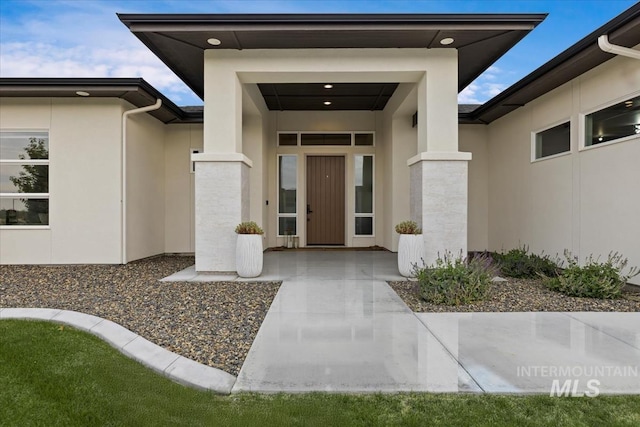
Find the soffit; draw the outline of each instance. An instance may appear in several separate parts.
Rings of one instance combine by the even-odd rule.
[[[590,34],[480,107],[464,117],[465,122],[490,123],[541,96],[566,83],[616,56],[602,51],[598,45],[597,40],[600,35],[608,35],[611,43],[631,48],[640,45],[640,3],[638,3]]]
[[[398,85],[397,83],[332,83],[330,88],[326,88],[324,84],[257,84],[264,98],[267,106],[270,110],[297,110],[308,111],[313,110],[317,111],[328,110],[368,110],[372,111],[383,110]],[[329,106],[324,104],[330,102]]]
[[[138,107],[153,105],[157,99],[162,99],[162,107],[148,113],[164,123],[186,123],[202,121],[202,114],[194,114],[181,109],[141,78],[0,78],[0,97],[33,97],[78,98],[79,105],[85,97],[80,96],[75,92],[80,91],[89,93],[89,98],[121,98]]]
[[[544,19],[546,14],[383,14],[291,15],[287,14],[269,15],[242,15],[118,14],[121,21],[151,50],[190,87],[202,98],[204,93],[204,49],[296,49],[347,48],[457,48],[459,57],[459,90],[463,89]],[[212,46],[206,41],[213,37],[221,41],[220,46]],[[443,38],[453,38],[455,42],[446,46],[439,44]]]

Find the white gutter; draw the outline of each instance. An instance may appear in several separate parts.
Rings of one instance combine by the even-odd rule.
[[[598,44],[601,50],[610,53],[617,55],[620,55],[636,59],[640,59],[640,51],[633,49],[617,45],[611,44],[608,39],[608,35],[601,35],[598,39]]]
[[[156,103],[152,105],[126,111],[122,114],[122,127],[121,150],[121,234],[121,264],[127,264],[126,251],[126,233],[127,229],[126,224],[126,198],[127,194],[126,189],[126,178],[127,158],[126,154],[127,140],[127,118],[131,115],[148,112],[159,109],[162,104],[162,99],[157,99]]]

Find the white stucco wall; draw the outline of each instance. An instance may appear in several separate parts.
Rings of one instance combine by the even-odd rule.
[[[488,128],[483,125],[459,125],[459,151],[472,153],[472,159],[468,165],[468,251],[482,251],[487,249],[488,245],[489,203],[489,186],[488,179],[489,167],[488,144]]]
[[[582,260],[589,255],[606,257],[610,251],[621,251],[633,265],[640,266],[640,197],[637,197],[640,178],[640,136],[621,142],[604,144],[582,149],[580,143],[583,137],[581,116],[640,94],[640,61],[618,57],[609,61],[489,125],[489,246],[491,250],[509,249],[524,244],[529,245],[532,251],[554,255],[568,249]],[[531,133],[566,120],[571,120],[571,152],[567,155],[531,162]],[[640,278],[636,277],[633,283],[640,283]]]
[[[202,124],[165,125],[165,139],[164,143],[165,151],[165,193],[164,198],[165,220],[165,253],[195,253],[195,213],[194,209],[195,203],[195,174],[191,172],[190,154],[192,148],[202,152],[203,146],[203,129]]]
[[[122,112],[122,102],[118,99],[84,98],[1,98],[0,103],[0,129],[5,130],[45,130],[49,132],[50,155],[49,178],[50,201],[49,226],[24,230],[7,227],[0,229],[0,264],[120,263],[120,217],[120,120]]]
[[[395,231],[395,224],[410,219],[409,168],[406,161],[417,154],[418,132],[417,127],[412,127],[412,117],[416,110],[417,97],[415,85],[400,85],[382,113],[383,124],[381,148],[383,152],[384,175],[384,206],[386,211],[384,227],[384,239],[383,246],[393,251],[397,251],[399,237]]]
[[[129,116],[127,126],[127,193],[126,258],[130,261],[155,255],[165,253],[165,131],[166,125],[148,114],[143,113]],[[126,105],[126,110],[136,108],[131,105]]]

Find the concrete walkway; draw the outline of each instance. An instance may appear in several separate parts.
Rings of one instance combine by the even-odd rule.
[[[523,393],[550,393],[553,387],[567,389],[567,380],[573,393],[640,393],[640,313],[478,313],[414,314],[384,281],[398,279],[395,254],[384,252],[328,251],[297,251],[265,253],[265,270],[261,280],[284,280],[282,285],[262,325],[232,391],[287,392],[323,391],[344,392],[405,391]]]

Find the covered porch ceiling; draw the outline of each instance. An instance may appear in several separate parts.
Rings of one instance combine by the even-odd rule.
[[[546,18],[546,14],[259,14],[118,14],[120,20],[200,97],[204,99],[204,49],[333,49],[356,48],[455,48],[458,52],[458,91],[462,90]],[[382,83],[347,83],[334,84],[330,91],[317,83],[258,84],[269,110],[382,110],[398,84]]]

